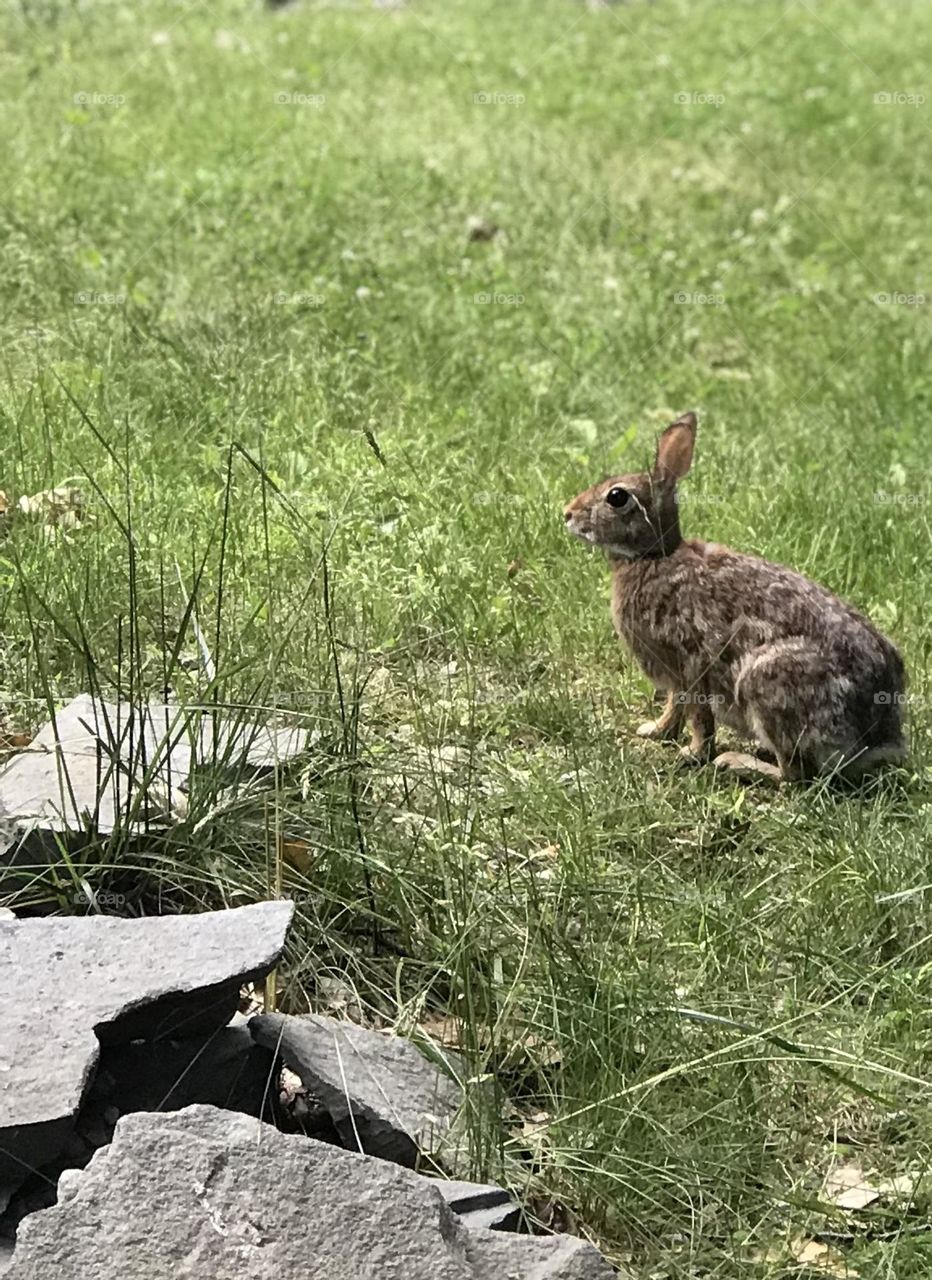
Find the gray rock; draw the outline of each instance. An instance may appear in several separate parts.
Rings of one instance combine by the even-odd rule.
[[[254,1016],[248,1025],[255,1041],[278,1053],[328,1111],[346,1149],[361,1151],[414,1168],[420,1155],[437,1152],[464,1097],[461,1087],[427,1060],[410,1041],[318,1015],[292,1016],[272,1014]]]
[[[296,728],[273,728],[226,719],[215,721],[207,714],[167,704],[115,704],[82,693],[40,730],[29,747],[15,754],[0,770],[0,852],[6,850],[10,861],[23,861],[55,850],[55,836],[78,835],[90,829],[103,836],[117,830],[137,835],[169,821],[193,769],[209,764],[230,772],[264,772],[300,753],[307,743],[307,731]]]
[[[126,1045],[112,1045],[102,1048],[95,1076],[74,1119],[74,1126],[60,1155],[44,1163],[40,1171],[16,1188],[8,1207],[0,1198],[0,1238],[15,1235],[17,1225],[25,1215],[55,1204],[58,1180],[72,1169],[84,1167],[97,1149],[111,1142],[115,1125],[122,1114],[140,1111],[173,1111],[195,1103],[205,1103],[273,1121],[275,1101],[275,1062],[273,1053],[254,1043],[244,1024],[227,1026],[205,1038],[200,1036],[177,1040],[135,1041]],[[338,1139],[330,1126],[333,1142]]]
[[[64,1149],[95,1068],[101,1045],[185,1035],[205,1035],[225,1025],[236,1008],[241,984],[267,975],[279,958],[293,911],[293,903],[281,900],[199,915],[131,919],[97,916],[0,921],[0,1003],[4,1010],[4,1029],[0,1055],[0,1184],[15,1185]]]
[[[507,1191],[497,1186],[451,1180],[431,1179],[431,1185],[435,1187],[448,1205],[468,1227],[505,1231],[519,1231],[523,1223],[523,1210]]]
[[[98,1151],[86,1169],[63,1178],[59,1204],[23,1221],[7,1280],[111,1280],[120,1275],[139,1280],[243,1280],[448,1280],[611,1280],[613,1271],[590,1245],[570,1237],[539,1238],[469,1230],[453,1214],[431,1182],[404,1168],[294,1135],[285,1135],[253,1118],[196,1105],[170,1115],[139,1113],[119,1120],[112,1144]]]

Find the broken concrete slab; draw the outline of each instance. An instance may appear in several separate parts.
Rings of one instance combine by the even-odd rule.
[[[138,1113],[119,1120],[112,1144],[99,1150],[86,1168],[63,1176],[58,1204],[23,1220],[8,1276],[9,1280],[108,1280],[128,1274],[151,1280],[174,1280],[181,1272],[191,1280],[374,1280],[403,1276],[408,1280],[610,1280],[615,1273],[591,1245],[571,1237],[512,1236],[464,1227],[429,1180],[396,1165],[279,1131],[249,1117],[201,1105],[170,1114]]]
[[[479,1228],[512,1232],[520,1230],[523,1224],[523,1210],[508,1191],[495,1185],[485,1185],[437,1178],[430,1180],[448,1205],[467,1226],[474,1229]]]
[[[248,1026],[255,1040],[279,1055],[331,1115],[343,1146],[414,1168],[420,1156],[438,1152],[464,1099],[463,1088],[424,1057],[410,1041],[323,1016],[266,1014],[253,1017]]]
[[[238,720],[232,716],[168,704],[151,703],[141,706],[113,703],[85,694],[76,697],[39,731],[29,746],[11,757],[0,770],[0,852],[16,851],[21,862],[25,861],[24,844],[32,857],[54,848],[54,838],[92,831],[103,836],[118,830],[136,835],[169,820],[194,770],[207,767],[229,774],[266,772],[297,757],[307,744],[308,730],[295,727],[276,728]]]
[[[101,1045],[210,1033],[224,1026],[236,1009],[242,984],[262,978],[277,964],[294,909],[291,901],[275,901],[210,913],[135,919],[95,917],[0,920],[0,1003],[5,1010],[3,1043],[0,1049],[0,1184],[15,1185],[64,1149],[97,1063]]]

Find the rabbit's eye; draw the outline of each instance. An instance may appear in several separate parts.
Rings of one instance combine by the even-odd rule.
[[[608,492],[605,499],[608,504],[612,507],[618,509],[622,508],[628,501],[630,497],[629,492],[620,487],[615,487]]]

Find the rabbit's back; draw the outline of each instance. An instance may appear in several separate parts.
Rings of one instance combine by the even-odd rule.
[[[795,570],[712,543],[684,540],[672,555],[615,565],[613,610],[616,627],[645,669],[661,688],[702,690],[724,708],[722,718],[742,727],[742,684],[753,668],[756,684],[765,677],[768,652],[780,656],[779,668],[773,666],[770,694],[786,703],[805,701],[817,686],[833,680],[840,696],[869,708],[900,705],[904,679],[903,663],[894,645],[851,605]]]

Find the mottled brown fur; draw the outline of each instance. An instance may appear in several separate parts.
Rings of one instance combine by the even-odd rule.
[[[881,763],[900,761],[905,754],[901,718],[905,678],[902,660],[895,646],[853,607],[794,570],[716,544],[681,538],[676,484],[690,469],[697,423],[690,412],[661,435],[652,472],[612,477],[577,496],[564,511],[569,531],[606,551],[613,573],[612,611],[615,627],[657,689],[669,694],[663,715],[639,730],[644,737],[675,738],[688,721],[692,739],[683,756],[787,779],[830,773],[852,778]],[[778,760],[776,768],[756,758],[730,753],[714,757],[715,725],[724,724],[755,740]]]

